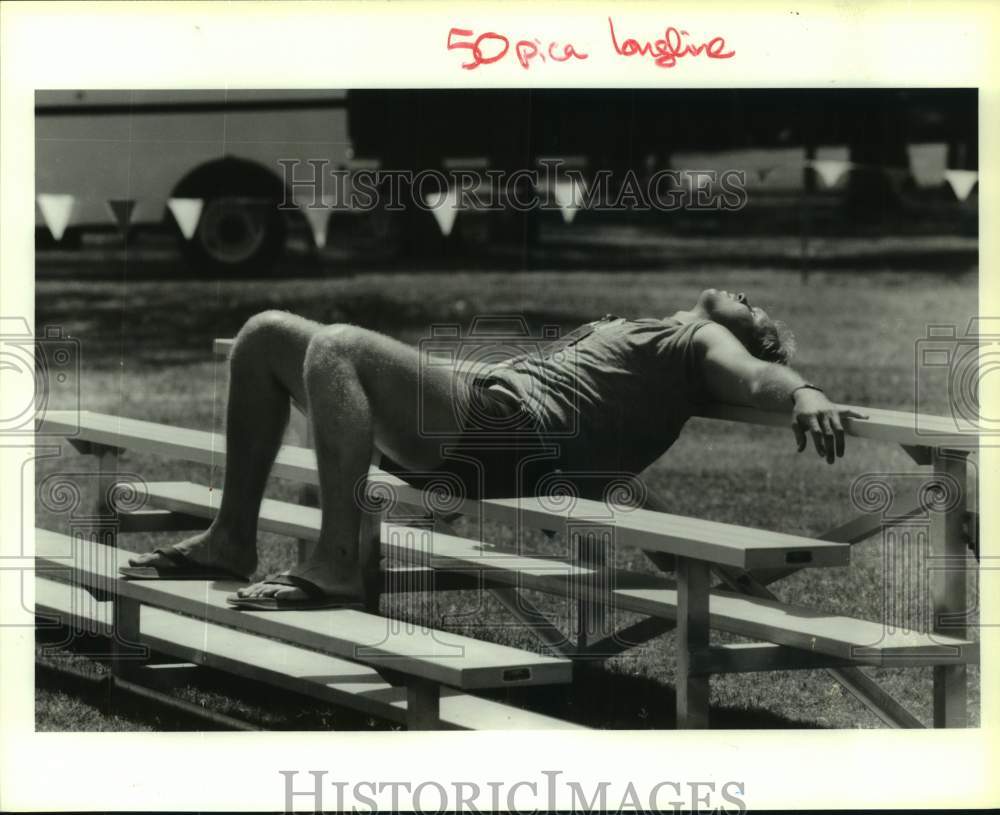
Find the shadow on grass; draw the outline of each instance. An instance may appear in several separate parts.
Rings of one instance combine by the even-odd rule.
[[[676,730],[676,695],[674,690],[650,679],[621,674],[599,665],[581,664],[575,667],[573,684],[515,689],[481,694],[495,700],[596,729]],[[351,710],[321,703],[291,691],[281,691],[279,702],[273,686],[203,667],[186,678],[187,686],[170,695],[248,724],[253,728],[278,731],[358,731],[399,729],[399,725]],[[113,687],[106,666],[110,657],[109,640],[98,637],[77,637],[63,651],[46,653],[36,665],[36,688],[66,693],[93,709],[95,716],[116,716],[161,731],[209,731],[229,729],[223,724],[159,704]],[[712,706],[709,725],[714,729],[820,729],[819,725],[799,722],[765,711]],[[36,632],[36,642],[41,646],[66,640],[63,628]],[[45,709],[36,708],[36,728],[45,730]],[[99,729],[81,720],[78,730]]]
[[[600,665],[580,664],[574,667],[574,678],[571,685],[513,689],[496,694],[491,698],[548,715],[598,729],[676,730],[676,692],[662,683],[646,678],[621,674]],[[768,711],[711,706],[709,716],[711,729],[822,729],[821,726],[792,720]]]
[[[56,651],[50,645],[66,641],[67,629],[36,630],[36,645],[50,648],[36,656],[35,676],[36,689],[66,693],[92,709],[94,718],[118,718],[164,732],[216,731],[233,729],[218,721],[164,705],[114,686],[110,680],[110,641],[104,637],[74,635],[71,644]],[[168,694],[183,704],[196,706],[243,723],[250,729],[281,731],[313,731],[317,730],[362,731],[399,729],[397,725],[348,708],[327,705],[294,692],[283,690],[278,697],[273,686],[206,667],[200,667],[185,677],[183,685]],[[35,710],[36,730],[52,730],[46,723],[47,712],[39,702]],[[84,731],[103,729],[81,720],[75,730]],[[173,658],[153,653],[153,662],[177,662]]]

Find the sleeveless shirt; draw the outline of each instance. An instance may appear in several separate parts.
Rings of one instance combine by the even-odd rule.
[[[567,471],[606,471],[638,473],[662,455],[675,441],[685,423],[706,396],[692,340],[697,330],[710,321],[703,320],[685,323],[672,319],[627,319],[608,314],[538,351],[509,359],[492,367],[483,379],[503,385],[522,401],[546,442],[558,445],[559,454],[556,466]]]

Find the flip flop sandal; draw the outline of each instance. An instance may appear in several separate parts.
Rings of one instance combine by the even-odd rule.
[[[125,577],[138,580],[211,580],[248,582],[246,577],[220,567],[207,566],[198,563],[173,547],[167,547],[152,550],[170,561],[170,566],[125,566],[119,568],[119,573]]]
[[[247,610],[268,611],[291,610],[347,609],[363,610],[364,602],[352,596],[340,594],[329,594],[317,585],[303,578],[293,575],[275,575],[264,579],[263,583],[287,586],[298,588],[306,594],[305,598],[286,599],[271,597],[241,597],[237,595],[230,595],[226,599],[229,604],[236,608]]]

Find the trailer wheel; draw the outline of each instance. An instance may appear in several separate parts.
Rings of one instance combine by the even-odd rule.
[[[283,190],[280,180],[256,164],[238,159],[229,158],[197,169],[180,183],[172,194],[176,197],[200,198],[203,202],[199,223],[194,235],[188,241],[179,235],[181,249],[187,263],[198,273],[223,277],[267,272],[283,252],[287,233],[285,213],[278,208],[283,198]]]
[[[286,226],[283,214],[277,209],[278,201],[222,195],[205,201],[197,231],[190,241],[184,243],[185,255],[200,271],[225,275],[265,271],[270,268],[281,254],[285,243]]]

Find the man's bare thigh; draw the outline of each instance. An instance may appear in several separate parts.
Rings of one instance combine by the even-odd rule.
[[[452,367],[423,358],[419,349],[373,331],[351,326],[352,359],[370,406],[376,447],[403,466],[412,469],[432,469],[442,463],[441,443],[460,435],[462,417],[468,397],[466,377],[456,373]]]

